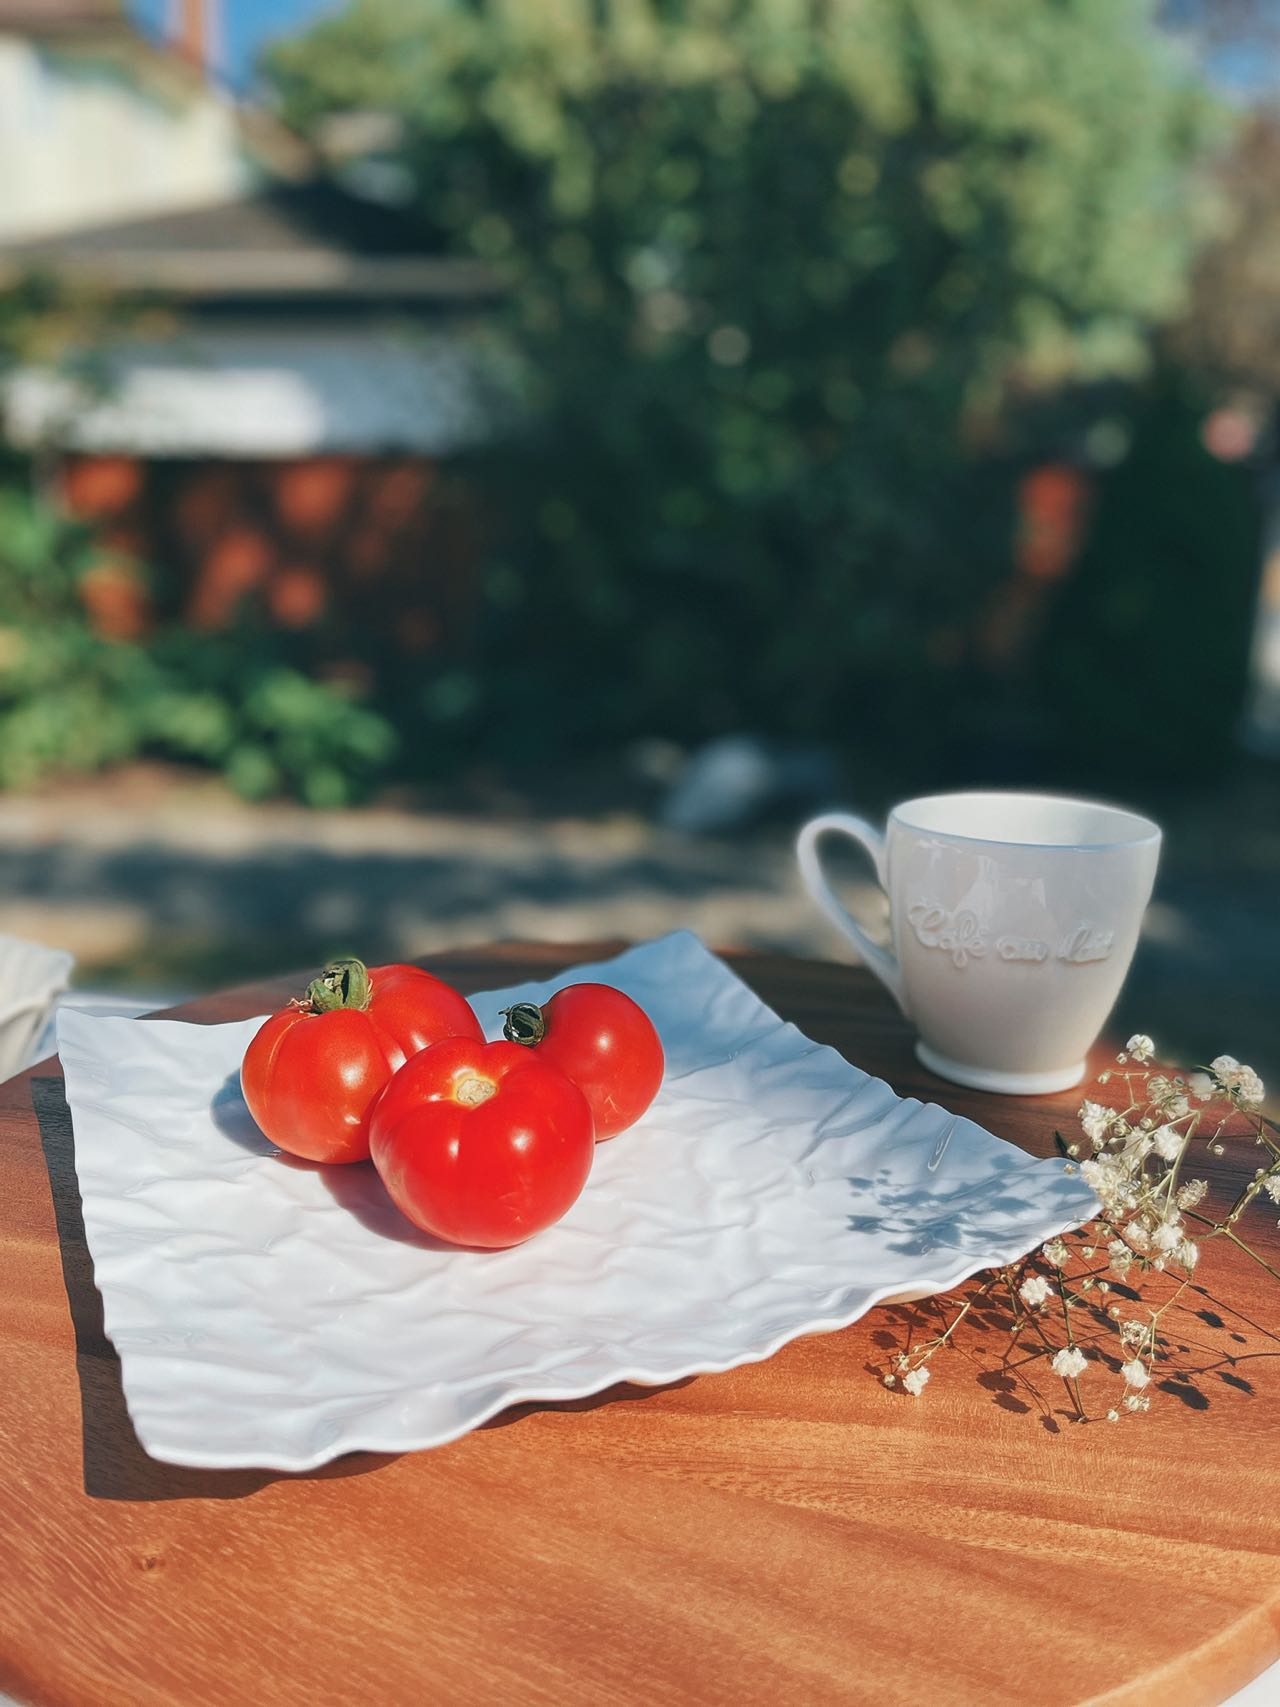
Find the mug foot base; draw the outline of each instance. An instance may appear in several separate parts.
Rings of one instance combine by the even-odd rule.
[[[985,1069],[954,1061],[938,1053],[922,1040],[918,1039],[915,1045],[916,1056],[923,1065],[938,1076],[966,1087],[1008,1095],[1044,1095],[1069,1089],[1081,1083],[1086,1074],[1087,1064],[1083,1061],[1069,1067],[1044,1072],[1016,1073]]]

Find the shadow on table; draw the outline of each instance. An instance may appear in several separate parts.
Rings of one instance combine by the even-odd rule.
[[[201,1470],[163,1464],[146,1454],[131,1424],[123,1395],[119,1360],[104,1332],[102,1302],[94,1281],[92,1260],[87,1248],[75,1163],[73,1127],[60,1077],[35,1077],[30,1084],[50,1182],[66,1291],[75,1334],[77,1371],[81,1396],[85,1493],[94,1498],[143,1502],[182,1499],[240,1499],[280,1480],[341,1478],[366,1473],[392,1461],[394,1455],[354,1454],[302,1476],[267,1470]]]
[[[991,1395],[993,1405],[1013,1415],[1035,1416],[1046,1433],[1059,1434],[1062,1423],[1101,1421],[1107,1407],[1120,1405],[1126,1389],[1120,1366],[1128,1353],[1121,1351],[1115,1322],[1108,1318],[1105,1304],[1119,1304],[1141,1319],[1141,1294],[1113,1279],[1103,1302],[1073,1310],[1073,1337],[1088,1356],[1093,1377],[1109,1378],[1110,1391],[1102,1407],[1092,1391],[1093,1409],[1084,1417],[1073,1407],[1069,1385],[1051,1373],[1047,1354],[1062,1338],[1052,1317],[1048,1321],[1048,1349],[1034,1328],[1016,1334],[1013,1310],[998,1296],[973,1296],[965,1289],[912,1304],[883,1306],[875,1315],[876,1325],[868,1335],[875,1350],[864,1367],[881,1380],[898,1369],[898,1358],[931,1343],[955,1324],[967,1296],[973,1297],[966,1316],[951,1334],[948,1349],[968,1362],[978,1386]],[[1163,1330],[1151,1388],[1197,1412],[1207,1411],[1225,1387],[1233,1395],[1253,1397],[1256,1390],[1246,1370],[1250,1362],[1280,1358],[1280,1339],[1273,1330],[1218,1298],[1199,1283],[1189,1286],[1183,1302],[1174,1306]]]

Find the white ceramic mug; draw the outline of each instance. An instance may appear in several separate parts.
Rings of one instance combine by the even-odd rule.
[[[1148,818],[1122,808],[1071,798],[1011,792],[967,792],[920,797],[893,807],[883,834],[860,816],[826,813],[803,826],[796,844],[801,873],[813,898],[918,1026],[917,1056],[933,1072],[966,1086],[1012,1094],[1043,1094],[1074,1086],[1084,1077],[1087,1053],[1110,1013],[1129,967],[1154,881],[1161,841],[1160,828]],[[872,942],[834,893],[821,867],[818,840],[829,832],[850,836],[868,851],[890,903],[892,948]]]

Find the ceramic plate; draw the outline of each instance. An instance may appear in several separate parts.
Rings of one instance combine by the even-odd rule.
[[[661,1094],[642,1123],[599,1148],[585,1193],[563,1222],[510,1252],[453,1251],[420,1234],[389,1204],[371,1167],[320,1168],[284,1157],[258,1132],[240,1096],[237,1067],[260,1020],[214,1026],[61,1013],[59,1031],[87,1234],[131,1417],[143,1446],[156,1458],[188,1466],[310,1469],[351,1450],[403,1451],[447,1442],[514,1402],[583,1396],[624,1380],[655,1384],[765,1358],[796,1335],[848,1325],[878,1303],[939,1292],[1090,1217],[1096,1201],[1079,1180],[935,1106],[905,1098],[781,1020],[691,934],[678,933],[597,965],[473,998],[490,1036],[499,1034],[498,1010],[516,1000],[542,1001],[565,982],[596,977],[629,991],[656,1021],[669,1065]]]

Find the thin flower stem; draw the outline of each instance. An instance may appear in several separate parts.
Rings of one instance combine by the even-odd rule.
[[[1070,1319],[1065,1283],[1060,1279],[1059,1292],[1068,1348],[1074,1352],[1076,1347]],[[1074,1376],[1068,1378],[1066,1383],[1072,1395],[1078,1418],[1083,1421],[1086,1415],[1079,1388],[1078,1377]]]
[[[1280,1271],[1266,1261],[1249,1246],[1230,1228],[1225,1225],[1215,1230],[1222,1233],[1263,1268],[1267,1272],[1275,1278],[1280,1281]]]

